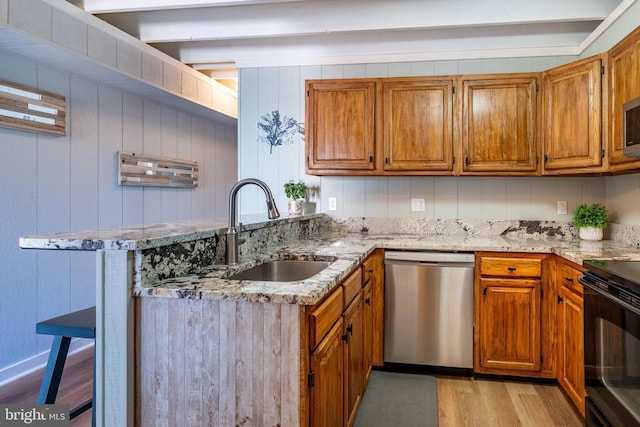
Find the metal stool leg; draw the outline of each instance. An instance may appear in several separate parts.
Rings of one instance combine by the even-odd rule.
[[[46,368],[44,374],[37,400],[37,404],[54,404],[56,398],[71,339],[70,337],[60,336],[54,336],[51,350]]]

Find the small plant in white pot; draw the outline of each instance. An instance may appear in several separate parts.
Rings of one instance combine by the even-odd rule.
[[[573,218],[573,224],[579,231],[580,238],[584,240],[602,240],[603,236],[603,231],[606,227],[608,223],[608,213],[605,207],[598,203],[589,205],[583,204],[576,207]]]
[[[303,213],[304,203],[306,196],[306,192],[307,188],[306,184],[301,182],[297,183],[291,181],[284,184],[285,195],[292,200],[290,200],[288,206],[288,211],[290,216],[301,216]]]

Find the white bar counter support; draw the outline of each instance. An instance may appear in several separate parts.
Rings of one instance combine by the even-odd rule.
[[[96,363],[94,405],[96,405],[96,427],[117,426],[132,426],[134,421],[134,309],[132,292],[133,278],[134,252],[125,250],[97,250],[96,255],[96,335],[95,353]]]

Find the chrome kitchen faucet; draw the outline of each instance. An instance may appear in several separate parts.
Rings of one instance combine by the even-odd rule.
[[[238,232],[236,228],[236,212],[237,194],[240,188],[248,184],[254,184],[260,187],[265,192],[269,219],[277,219],[280,215],[272,195],[270,188],[263,181],[253,178],[247,178],[239,181],[232,187],[229,197],[229,225],[226,234],[226,257],[225,261],[227,265],[237,264],[238,260]]]

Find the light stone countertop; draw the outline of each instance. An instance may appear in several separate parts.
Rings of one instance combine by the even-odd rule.
[[[628,247],[610,240],[595,242],[554,238],[524,238],[474,234],[464,235],[390,233],[352,232],[333,232],[323,236],[306,239],[284,246],[272,247],[234,266],[214,264],[209,267],[152,283],[134,286],[134,296],[197,299],[213,299],[307,305],[315,304],[328,292],[345,278],[376,248],[408,250],[473,252],[480,251],[537,253],[554,253],[580,265],[586,259],[640,260],[640,249]],[[223,233],[227,225],[225,220],[194,221],[82,231],[45,234],[20,238],[20,247],[28,249],[86,250],[142,250],[207,238]],[[276,282],[227,280],[230,275],[263,262],[276,259],[294,259],[303,257],[335,261],[326,269],[306,280],[291,282]],[[243,231],[257,230],[265,225],[264,215],[243,217]],[[286,218],[279,223],[294,222],[298,220]],[[321,217],[321,213],[309,217]]]
[[[640,260],[640,250],[620,247],[611,241],[591,242],[550,239],[511,239],[500,236],[423,236],[396,234],[343,233],[309,239],[284,248],[279,248],[232,267],[217,265],[197,273],[160,281],[152,286],[135,288],[134,295],[141,296],[195,299],[215,299],[286,304],[313,305],[344,279],[376,248],[410,250],[423,250],[473,252],[478,251],[541,253],[554,253],[578,264],[587,259],[609,259]],[[336,261],[324,270],[306,280],[291,282],[271,282],[224,279],[229,275],[268,260],[279,259],[293,259],[298,258],[324,258],[335,257]]]

